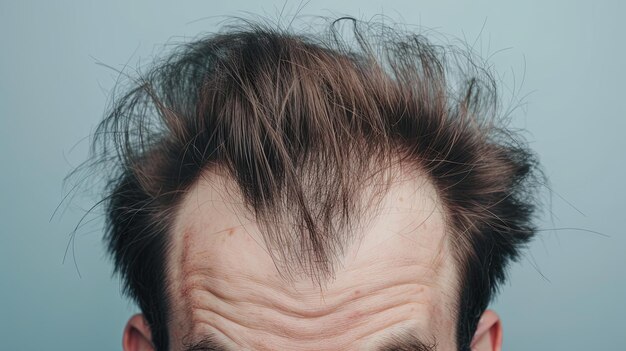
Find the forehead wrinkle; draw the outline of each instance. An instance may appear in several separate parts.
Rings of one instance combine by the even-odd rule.
[[[242,279],[233,279],[233,275],[225,275],[220,277],[229,280],[225,286],[235,292],[244,293],[247,291],[261,291],[254,285],[250,287],[250,283],[256,284],[260,284],[265,287],[274,287],[271,285],[267,286],[267,282],[252,275],[242,276],[244,275],[235,275],[235,278],[239,277]],[[203,285],[205,286],[197,286],[194,288],[201,290],[213,291],[221,285],[217,283],[220,278],[215,277],[212,279],[202,274],[199,276],[187,276],[188,282],[198,280],[193,284]],[[287,301],[284,296],[279,296],[275,289],[270,294],[260,295],[262,297],[276,297],[275,302]],[[223,296],[216,296],[228,299],[235,300],[241,298],[229,290],[222,292]],[[299,306],[300,301],[296,300],[291,306],[284,307],[284,311],[298,311],[294,306]],[[375,284],[391,286],[400,282],[398,281],[388,282],[375,280]],[[355,286],[359,290],[363,296],[367,294],[367,287],[362,284]],[[410,283],[414,283],[414,278],[410,277],[410,272],[404,276],[404,281]],[[211,303],[205,299],[199,299],[205,303],[203,308],[211,309]],[[424,317],[428,314],[428,304],[424,303],[425,307],[420,314]],[[346,301],[338,301],[333,305],[340,306],[346,303]],[[201,322],[201,318],[194,318],[194,322]],[[331,303],[332,299],[327,299],[327,303]],[[210,271],[199,272],[204,273],[216,272]],[[329,291],[329,294],[333,294],[335,291]],[[244,298],[251,296],[244,294]],[[437,301],[434,305],[440,305]],[[196,305],[195,307],[199,308],[203,307]],[[315,334],[319,336],[319,331]],[[238,280],[241,284],[237,284]],[[193,314],[197,317],[197,313]],[[309,317],[309,321],[311,316],[304,316]],[[360,282],[364,280],[357,280]]]
[[[350,346],[364,342],[370,339],[375,339],[393,329],[403,326],[411,326],[411,330],[425,333],[426,327],[417,324],[405,316],[399,316],[393,313],[393,318],[387,318],[378,323],[363,323],[357,325],[350,330],[339,328],[334,328],[334,333],[324,333],[320,336],[319,328],[306,328],[312,330],[309,339],[300,335],[288,335],[281,332],[281,325],[275,326],[270,330],[263,328],[240,324],[212,311],[197,311],[193,317],[195,321],[194,330],[190,335],[200,338],[215,329],[226,338],[239,345],[248,344],[254,345],[253,350],[263,350],[294,349],[295,344],[303,350],[316,350],[327,349],[321,345],[329,345],[331,350],[341,350],[349,348],[339,346],[346,344]],[[270,347],[264,346],[269,343]],[[412,307],[410,311],[415,311]]]
[[[424,303],[424,307],[421,311],[423,312],[417,314],[423,317],[434,316],[433,318],[429,317],[424,320],[434,323],[437,315],[441,315],[442,310],[429,310],[429,305],[428,303]],[[200,277],[199,282],[208,286],[206,288],[202,287],[197,287],[201,291],[205,289],[209,290],[216,286],[215,282],[208,279],[203,279],[206,277]],[[201,323],[204,318],[198,317],[198,314],[204,315],[205,318],[207,314],[201,312],[203,306],[197,306],[200,311],[196,310],[194,314],[197,318],[194,318],[195,321]],[[204,308],[211,310],[211,303],[205,299],[201,299],[200,301],[204,301]],[[281,329],[279,324],[274,326],[274,332],[277,333]],[[260,291],[254,285],[248,288],[251,291]],[[234,286],[230,286],[233,290],[238,291],[240,287],[236,285],[232,285]],[[436,307],[442,307],[438,300],[434,304],[430,304]],[[213,312],[215,313],[220,312],[215,307],[213,304]],[[318,328],[314,335],[319,336],[320,333]],[[234,299],[233,295],[227,295],[226,294],[227,298]],[[288,307],[285,311],[289,311],[293,307]],[[264,296],[272,296],[276,294],[267,294]],[[282,301],[282,298],[278,297],[278,301]],[[232,280],[230,276],[227,276],[229,280]],[[264,283],[261,279],[258,283]],[[363,332],[367,335],[367,330]],[[354,309],[358,311],[360,309],[356,308]],[[436,297],[441,295],[435,294]],[[258,324],[263,325],[263,322]],[[330,337],[330,334],[325,337]],[[360,290],[362,288],[359,286]],[[243,296],[247,297],[248,295]],[[212,312],[208,312],[209,314]],[[309,317],[309,321],[311,320]],[[266,333],[270,333],[269,331]]]
[[[234,306],[240,303],[270,306],[283,315],[305,319],[314,320],[335,313],[350,309],[353,305],[363,304],[372,298],[386,293],[388,298],[403,294],[409,294],[416,301],[428,300],[428,289],[438,289],[433,286],[429,286],[423,283],[416,283],[413,279],[407,278],[372,287],[358,285],[342,292],[333,293],[334,297],[326,298],[323,302],[317,295],[311,294],[311,300],[307,302],[305,297],[294,295],[287,295],[283,292],[259,281],[247,280],[243,283],[239,284],[231,279],[227,283],[232,283],[225,289],[220,289],[219,278],[213,279],[204,275],[200,270],[198,274],[188,278],[182,285],[185,290],[206,293],[206,298],[212,301],[225,302]],[[266,295],[263,290],[269,290]]]
[[[419,283],[425,286],[437,287],[436,273],[442,269],[406,259],[396,259],[392,261],[379,259],[365,267],[353,267],[343,272],[337,277],[336,284],[331,285],[328,289],[321,291],[314,287],[306,289],[295,289],[288,285],[284,285],[281,280],[270,276],[259,276],[253,271],[228,271],[229,267],[220,262],[203,261],[199,262],[193,261],[187,262],[180,286],[184,290],[201,288],[210,289],[214,294],[226,299],[225,293],[235,297],[250,291],[261,291],[268,288],[272,294],[261,295],[255,294],[247,297],[252,298],[260,297],[284,310],[292,310],[294,314],[306,316],[321,315],[329,313],[354,298],[353,291],[357,291],[362,297],[395,285],[416,283],[415,276],[422,276]],[[403,270],[395,275],[393,280],[376,278],[386,276],[391,268]],[[352,276],[353,281],[345,281],[344,276]],[[257,298],[256,302],[263,302]],[[199,246],[190,244],[187,246]]]
[[[428,301],[411,301],[411,296],[395,297],[388,297],[385,302],[375,303],[363,303],[348,309],[344,309],[326,315],[313,318],[299,316],[295,317],[286,315],[271,306],[266,306],[248,303],[244,304],[233,304],[213,299],[210,303],[206,303],[211,298],[205,298],[207,291],[196,290],[194,296],[205,299],[204,305],[193,305],[193,320],[197,323],[215,321],[215,317],[249,330],[262,331],[268,332],[281,337],[300,340],[314,340],[325,339],[352,330],[369,329],[382,325],[385,321],[396,320],[408,320],[411,313],[419,313],[423,316],[430,315]],[[435,322],[429,317],[423,325],[427,326]]]

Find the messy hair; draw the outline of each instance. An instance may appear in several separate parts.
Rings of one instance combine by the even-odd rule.
[[[435,187],[445,212],[448,239],[458,275],[457,349],[467,351],[479,318],[504,280],[508,262],[516,258],[535,233],[533,222],[539,173],[537,159],[522,137],[506,128],[492,72],[472,51],[452,45],[434,44],[422,35],[378,23],[343,18],[326,23],[324,30],[305,33],[250,21],[225,27],[221,31],[177,46],[172,53],[132,79],[114,94],[112,102],[93,139],[92,164],[101,166],[107,181],[103,201],[106,211],[106,243],[126,292],[139,305],[151,328],[156,349],[168,349],[169,294],[165,283],[169,242],[176,233],[171,231],[175,212],[186,192],[208,170],[224,171],[235,181],[247,208],[254,214],[266,242],[287,273],[300,270],[319,282],[332,276],[349,234],[362,219],[364,194],[382,194],[386,188],[365,192],[365,187],[386,182],[373,181],[396,163],[421,171]]]

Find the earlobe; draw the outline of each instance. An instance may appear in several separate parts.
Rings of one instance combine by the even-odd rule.
[[[151,338],[151,331],[149,326],[142,314],[136,314],[129,319],[124,330],[123,341],[123,351],[155,351]]]
[[[471,351],[501,351],[502,347],[502,327],[500,317],[492,310],[486,310],[481,317],[475,333],[471,343]]]

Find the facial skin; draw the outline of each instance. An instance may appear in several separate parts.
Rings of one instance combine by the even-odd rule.
[[[333,277],[322,286],[305,276],[283,277],[270,255],[256,224],[240,205],[243,200],[237,196],[232,182],[224,176],[209,173],[192,187],[182,203],[175,220],[167,273],[169,292],[171,296],[170,350],[181,351],[195,344],[194,350],[214,350],[208,347],[209,336],[228,350],[244,350],[351,351],[406,350],[391,347],[390,341],[411,335],[426,345],[436,344],[436,350],[456,350],[457,275],[446,236],[446,222],[435,190],[422,176],[395,181],[359,237],[350,241]],[[501,350],[501,325],[496,313],[487,310],[481,319],[472,344],[472,350]],[[124,351],[153,350],[150,340],[150,332],[141,315],[135,315],[129,322],[124,333]],[[414,345],[410,350],[422,351]]]

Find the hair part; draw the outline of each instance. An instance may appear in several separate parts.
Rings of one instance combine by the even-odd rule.
[[[96,130],[90,164],[105,172],[106,241],[126,293],[138,303],[152,329],[154,345],[160,350],[168,349],[168,298],[166,282],[166,260],[174,213],[185,193],[206,170],[222,170],[235,180],[268,245],[287,276],[303,272],[320,282],[331,277],[337,260],[355,228],[364,220],[365,204],[384,193],[389,183],[383,172],[397,162],[421,170],[437,188],[451,231],[447,233],[460,279],[457,330],[458,350],[467,351],[479,318],[505,278],[507,263],[516,258],[535,233],[532,218],[536,205],[536,192],[541,176],[536,158],[522,138],[507,130],[500,113],[495,81],[484,63],[470,53],[448,45],[433,45],[423,36],[375,23],[363,23],[351,18],[339,18],[318,34],[304,35],[250,21],[177,47],[172,54],[135,79],[121,94],[115,94],[109,111]],[[364,199],[364,188],[376,185],[371,197]]]

